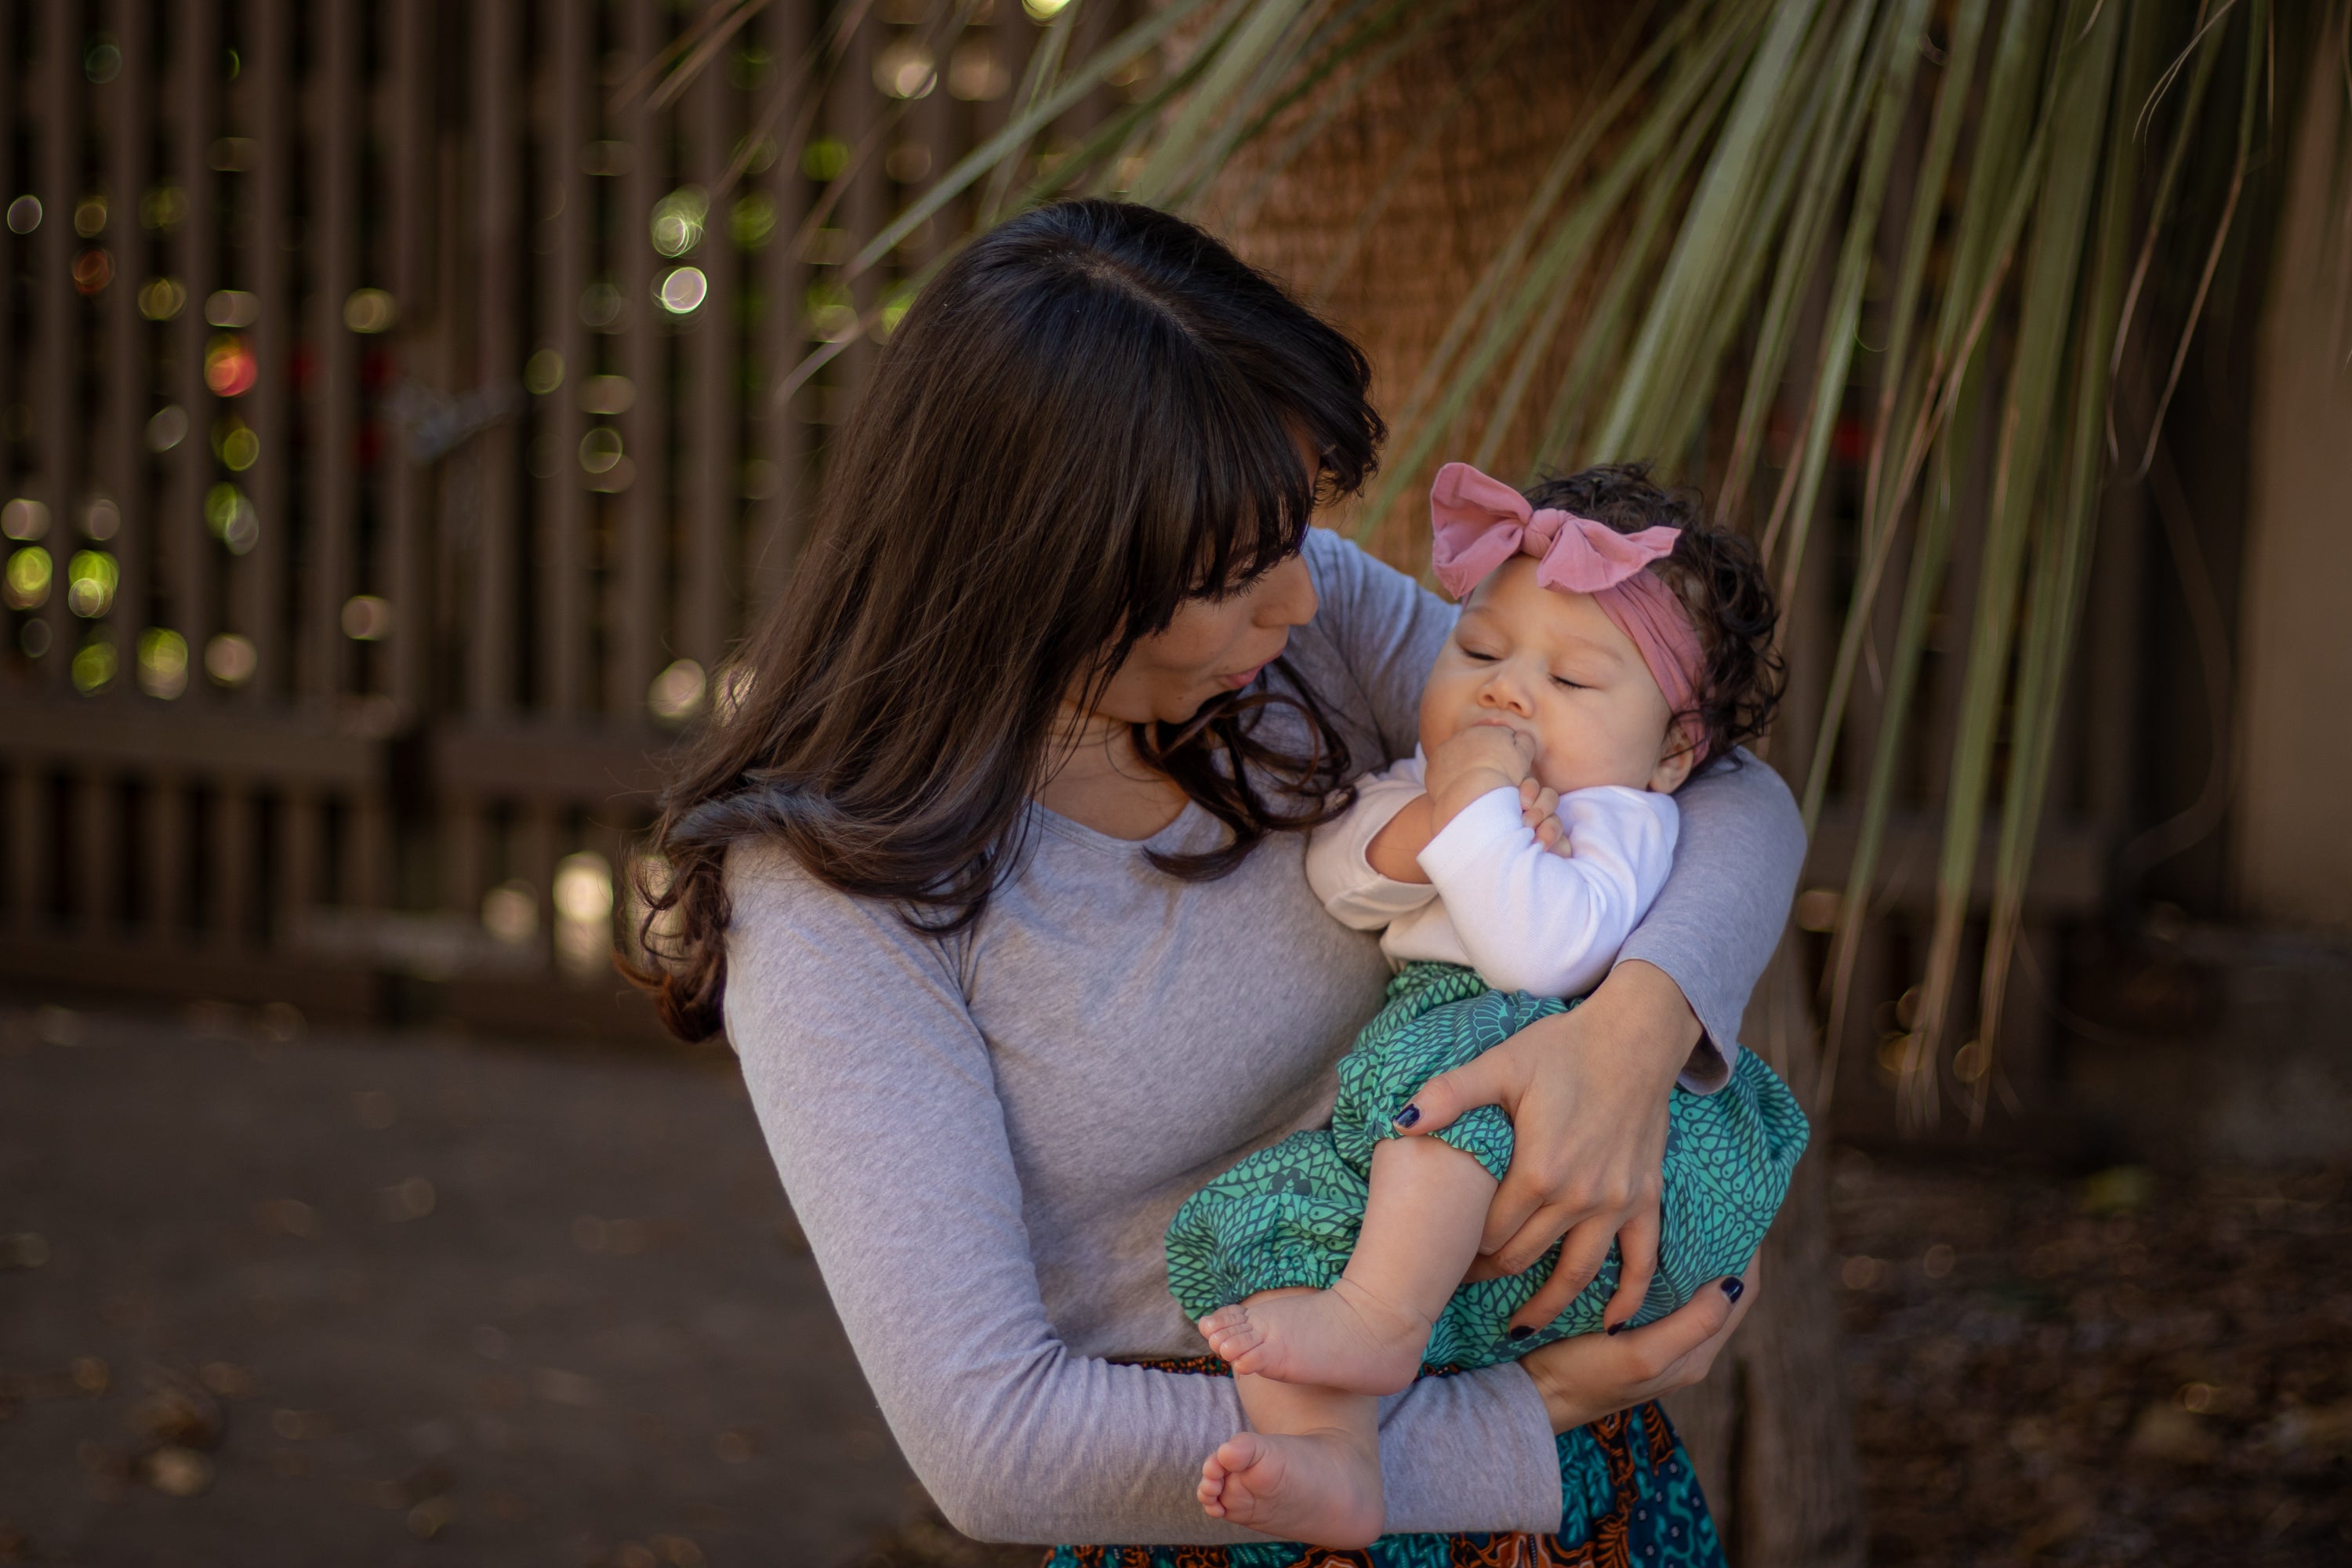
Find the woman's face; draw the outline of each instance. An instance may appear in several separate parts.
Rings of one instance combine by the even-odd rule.
[[[1286,648],[1290,628],[1307,622],[1318,610],[1318,597],[1303,557],[1295,553],[1223,598],[1185,600],[1166,629],[1139,640],[1094,702],[1092,714],[1124,723],[1183,722],[1213,698],[1245,687]]]

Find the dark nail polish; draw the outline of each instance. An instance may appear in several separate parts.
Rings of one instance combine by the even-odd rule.
[[[1508,1331],[1508,1337],[1515,1342],[1523,1341],[1532,1336],[1536,1330],[1527,1325],[1513,1325]]]
[[[1744,1292],[1744,1281],[1737,1278],[1725,1278],[1720,1284],[1720,1288],[1728,1300],[1736,1303]]]
[[[1630,1326],[1630,1321],[1609,1326],[1605,1331],[1606,1335],[1614,1336],[1625,1331]]]
[[[1416,1105],[1409,1104],[1394,1118],[1394,1124],[1399,1127],[1409,1129],[1417,1124],[1421,1118],[1422,1113]]]

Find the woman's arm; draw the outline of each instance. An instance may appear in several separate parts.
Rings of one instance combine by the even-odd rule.
[[[771,1148],[857,1358],[908,1459],[951,1521],[973,1536],[1018,1541],[1222,1542],[1256,1539],[1203,1515],[1192,1495],[1202,1457],[1244,1425],[1230,1379],[1158,1373],[1072,1354],[1046,1318],[1024,1224],[1021,1192],[989,1056],[939,945],[912,937],[890,912],[814,888],[766,851],[755,875],[730,875],[735,913],[729,942],[728,1027]],[[1544,1403],[1527,1373],[1508,1366],[1421,1384],[1382,1405],[1384,1470],[1392,1528],[1416,1531],[1552,1529],[1561,1502]]]
[[[1416,1097],[1415,1134],[1444,1127],[1471,1105],[1502,1104],[1514,1121],[1517,1154],[1489,1213],[1481,1268],[1497,1275],[1521,1272],[1561,1243],[1560,1265],[1513,1321],[1537,1325],[1554,1318],[1601,1268],[1613,1239],[1622,1247],[1622,1275],[1607,1316],[1621,1324],[1639,1308],[1654,1267],[1667,1094],[1679,1073],[1686,1086],[1705,1091],[1725,1081],[1745,1000],[1778,942],[1804,851],[1801,822],[1785,785],[1763,764],[1746,758],[1740,766],[1720,765],[1676,794],[1682,824],[1671,877],[1606,980],[1580,1007],[1538,1022],[1464,1068],[1430,1081]]]

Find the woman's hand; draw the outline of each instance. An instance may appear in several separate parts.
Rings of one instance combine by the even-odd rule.
[[[1637,1310],[1654,1270],[1669,1090],[1702,1034],[1698,1022],[1674,980],[1650,963],[1622,963],[1582,1005],[1538,1021],[1466,1065],[1429,1080],[1413,1100],[1412,1134],[1442,1129],[1471,1107],[1495,1103],[1513,1122],[1517,1152],[1489,1210],[1472,1279],[1524,1272],[1565,1237],[1558,1267],[1511,1322],[1535,1329],[1553,1320],[1598,1273],[1614,1239],[1623,1252],[1620,1281],[1604,1315],[1621,1324]]]
[[[1758,1269],[1753,1261],[1741,1278],[1724,1279],[1665,1318],[1643,1328],[1563,1340],[1531,1352],[1520,1360],[1537,1384],[1556,1435],[1696,1383],[1704,1377],[1754,1300]]]

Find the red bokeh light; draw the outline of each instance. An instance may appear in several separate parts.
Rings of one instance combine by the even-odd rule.
[[[240,334],[225,333],[215,336],[207,346],[205,363],[205,377],[207,387],[216,395],[234,398],[250,390],[257,379],[257,362],[247,339]]]

